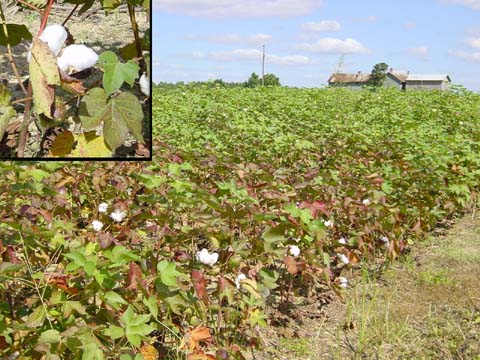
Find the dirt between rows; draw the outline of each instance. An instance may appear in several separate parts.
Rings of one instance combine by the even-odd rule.
[[[107,14],[97,6],[79,16],[77,11],[68,21],[66,26],[77,44],[85,44],[99,54],[109,50],[118,54],[120,48],[134,41],[129,17],[126,8],[121,7]],[[41,157],[47,155],[50,144],[57,134],[64,130],[69,130],[75,133],[80,132],[80,126],[77,119],[69,118],[61,128],[53,128],[45,132],[38,126],[37,122],[31,122],[29,129],[29,135],[25,152],[25,157]],[[0,80],[5,84],[12,95],[12,102],[23,99],[24,95],[12,70],[7,54],[7,48],[0,46]],[[14,106],[17,112],[17,116],[11,120],[7,132],[0,145],[0,157],[8,157],[16,147],[20,124],[23,119],[24,102],[17,102]],[[38,13],[27,9],[23,9],[13,14],[6,14],[7,23],[25,24],[32,35],[36,35],[40,26],[41,18]],[[31,42],[23,41],[12,48],[13,58],[22,81],[25,85],[28,78],[28,63],[26,57]],[[62,24],[75,5],[69,4],[55,5],[49,17],[48,24]],[[118,150],[115,156],[126,157],[135,156],[133,149],[134,139],[130,134],[124,145]],[[150,27],[147,13],[137,8],[136,17],[139,28],[140,34]],[[147,141],[150,141],[150,108],[147,103],[143,103],[144,117],[144,135]],[[94,69],[84,81],[88,87],[101,81],[102,74],[100,70]],[[126,84],[126,90],[132,90],[141,99],[145,99],[137,83],[132,89]],[[71,104],[77,103],[72,95]],[[41,149],[39,153],[39,143]]]

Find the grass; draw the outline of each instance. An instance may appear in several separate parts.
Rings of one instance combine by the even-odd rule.
[[[303,360],[319,358],[334,359],[467,359],[480,360],[480,290],[477,277],[480,273],[480,219],[466,216],[444,235],[414,246],[411,253],[400,261],[392,264],[379,276],[364,266],[351,287],[344,292],[345,302],[337,301],[328,306],[329,321],[317,324],[312,337],[280,339],[274,353],[276,359],[292,359]],[[256,359],[274,359],[267,356]]]

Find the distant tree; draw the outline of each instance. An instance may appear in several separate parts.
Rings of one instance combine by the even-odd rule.
[[[265,74],[264,79],[264,85],[271,86],[281,86],[279,78],[273,74],[268,73],[270,74]]]
[[[378,87],[382,86],[385,79],[388,68],[388,64],[381,62],[383,63],[377,63],[373,68],[371,73],[371,77],[368,84],[373,86]]]
[[[260,84],[259,77],[254,71],[250,76],[246,83],[245,82],[245,87],[247,87],[252,88],[257,86]]]

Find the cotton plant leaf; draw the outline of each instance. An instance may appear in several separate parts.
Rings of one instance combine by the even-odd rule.
[[[112,151],[106,146],[104,138],[101,136],[97,136],[95,131],[91,131],[77,136],[75,137],[76,143],[75,149],[73,150],[71,155],[74,157],[90,158],[101,157],[112,157]]]
[[[23,40],[32,40],[32,36],[28,29],[25,25],[15,24],[6,24],[8,35],[8,41],[4,28],[2,24],[0,24],[0,45],[5,47],[8,43],[11,47],[17,45]]]
[[[88,92],[80,109],[80,118],[83,126],[87,131],[98,126],[103,122],[103,136],[108,147],[113,150],[117,149],[124,141],[129,131],[139,142],[143,142],[142,127],[142,121],[144,116],[140,102],[133,94],[125,92],[107,101],[105,91],[99,88],[94,88]]]
[[[47,44],[37,38],[34,38],[31,50],[31,59],[29,65],[30,77],[30,81],[32,84],[33,95],[35,103],[35,107],[37,114],[43,114],[49,118],[53,118],[53,113],[52,108],[55,100],[54,87],[61,84],[59,72],[55,56],[51,51]]]
[[[136,78],[138,77],[140,68],[138,64],[130,60],[126,63],[119,62],[117,55],[111,51],[106,51],[99,56],[98,61],[99,65],[104,72],[103,77],[103,86],[107,96],[109,96],[121,87],[124,82],[128,83],[131,87],[133,85]]]
[[[2,139],[9,122],[16,114],[15,110],[10,104],[10,94],[5,85],[0,82],[0,141]]]

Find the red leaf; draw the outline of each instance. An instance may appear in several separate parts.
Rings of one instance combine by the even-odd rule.
[[[297,263],[295,259],[294,258],[290,256],[286,256],[284,259],[284,262],[286,266],[287,271],[291,274],[293,275],[297,273],[298,271]]]
[[[138,284],[139,284],[145,289],[147,288],[146,283],[144,279],[142,279],[142,272],[140,266],[134,262],[130,262],[129,270],[127,280],[127,289],[133,290],[137,290],[138,288]]]
[[[318,212],[322,212],[323,214],[328,216],[330,214],[327,210],[327,204],[319,201],[315,201],[311,203],[307,201],[302,201],[299,206],[300,209],[309,209],[311,213],[312,217],[316,218],[318,213]]]
[[[200,271],[193,270],[191,273],[191,276],[194,287],[198,297],[203,301],[205,305],[209,305],[209,299],[207,289],[207,283],[204,274]]]

